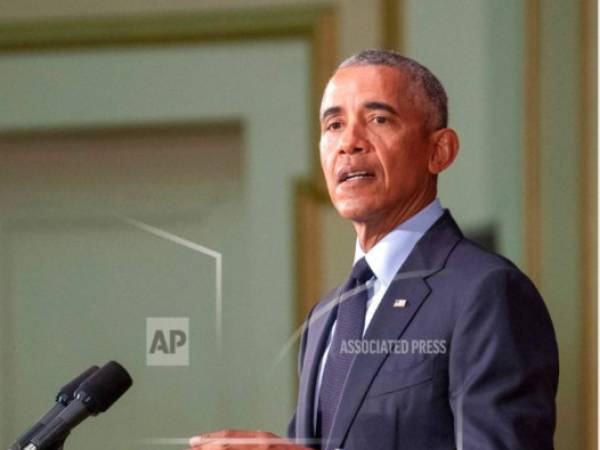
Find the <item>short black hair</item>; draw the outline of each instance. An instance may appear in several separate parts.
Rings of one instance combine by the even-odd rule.
[[[422,105],[426,118],[426,128],[432,131],[448,127],[448,101],[446,91],[437,77],[426,67],[412,59],[390,50],[371,50],[362,51],[346,59],[338,66],[337,70],[352,66],[369,65],[382,65],[397,68],[407,75],[412,85],[410,89],[413,91],[416,101]]]

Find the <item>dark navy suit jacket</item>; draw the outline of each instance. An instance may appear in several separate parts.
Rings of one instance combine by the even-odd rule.
[[[463,235],[447,210],[418,242],[387,291],[363,338],[369,342],[395,340],[398,346],[388,353],[376,349],[368,354],[358,350],[346,379],[332,429],[332,439],[320,447],[324,450],[342,448],[346,450],[447,450],[546,450],[553,449],[553,435],[555,427],[555,397],[558,380],[558,354],[554,331],[548,312],[537,290],[527,277],[507,259],[484,250]],[[333,291],[313,308],[308,316],[300,347],[298,405],[288,430],[289,438],[315,440],[313,425],[314,393],[319,364],[334,319],[339,292]]]

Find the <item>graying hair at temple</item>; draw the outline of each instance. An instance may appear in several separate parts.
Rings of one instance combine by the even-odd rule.
[[[436,76],[426,67],[414,60],[392,51],[384,50],[364,50],[346,59],[338,66],[337,70],[356,65],[383,65],[398,68],[408,75],[412,85],[411,90],[414,94],[415,100],[421,104],[426,115],[426,128],[430,131],[448,127],[448,101],[446,92],[443,86]]]

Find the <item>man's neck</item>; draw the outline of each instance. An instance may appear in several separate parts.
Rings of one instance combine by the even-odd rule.
[[[354,222],[354,226],[359,244],[364,253],[366,253],[395,228],[412,217],[432,202],[436,197],[436,190],[414,201],[400,207],[391,214],[363,222]]]

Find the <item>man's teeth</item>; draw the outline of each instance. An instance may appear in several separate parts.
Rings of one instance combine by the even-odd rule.
[[[343,181],[360,178],[369,178],[373,176],[373,175],[365,171],[360,171],[362,172],[354,172],[350,173],[345,177]]]

